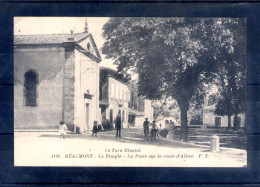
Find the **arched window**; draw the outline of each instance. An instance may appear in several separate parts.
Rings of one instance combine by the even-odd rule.
[[[34,70],[28,70],[24,75],[24,94],[25,106],[37,106],[37,91],[38,77],[38,73]]]

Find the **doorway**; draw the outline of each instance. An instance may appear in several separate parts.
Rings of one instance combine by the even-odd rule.
[[[123,109],[122,116],[122,120],[124,123],[125,119],[125,111]]]
[[[221,117],[215,117],[215,127],[220,127],[221,125]]]
[[[90,129],[89,124],[89,105],[87,102],[86,107],[86,125],[87,129]]]
[[[106,106],[101,106],[101,122],[102,124],[106,124]]]

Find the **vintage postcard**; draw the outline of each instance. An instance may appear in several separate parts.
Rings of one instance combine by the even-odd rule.
[[[226,18],[134,17],[14,17],[14,157],[14,166],[68,166],[95,167],[247,167],[246,106],[246,66],[247,47],[246,18]]]

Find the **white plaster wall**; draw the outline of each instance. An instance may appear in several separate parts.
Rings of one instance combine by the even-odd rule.
[[[152,121],[153,119],[153,108],[151,102],[151,100],[147,100],[147,99],[143,102],[145,102],[144,105],[144,109],[145,117],[147,117],[149,121]]]
[[[142,116],[136,116],[135,121],[135,127],[142,128],[143,126],[143,122],[144,122],[146,117],[147,117],[149,122],[152,122],[153,120],[153,107],[151,105],[151,100],[146,100],[148,99],[144,100],[144,115]]]
[[[143,122],[145,121],[145,117],[143,116],[136,116],[135,121],[135,127],[142,128],[143,128]],[[151,120],[150,121],[151,123]]]
[[[128,86],[117,80],[111,77],[108,77],[108,100],[110,105],[109,106],[106,113],[106,118],[109,119],[110,119],[110,109],[113,109],[113,120],[115,120],[119,110],[121,110],[121,114],[122,116],[122,112],[125,111],[124,128],[128,126],[127,124],[128,122],[128,100],[126,100],[125,96],[121,91],[121,100],[119,96],[118,98],[118,93],[115,94],[115,97],[112,97],[112,93],[111,92],[116,90],[112,90],[112,85],[116,86],[118,87],[118,90],[124,90],[124,92],[124,94],[126,90],[128,90]],[[119,104],[122,104],[121,108],[120,106],[119,108]]]
[[[75,106],[75,119],[74,123],[75,125],[80,127],[81,131],[85,131],[92,130],[93,126],[93,123],[96,119],[100,124],[101,122],[101,117],[99,113],[99,67],[98,63],[87,57],[82,53],[75,49],[75,100],[74,98]],[[89,103],[89,127],[86,126],[86,103]],[[84,93],[87,93],[87,90],[89,90],[91,95],[93,95],[93,96],[90,100],[84,99]]]

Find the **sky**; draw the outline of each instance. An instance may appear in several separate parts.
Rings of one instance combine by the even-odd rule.
[[[88,25],[89,31],[93,36],[97,46],[101,54],[102,60],[99,66],[109,67],[116,70],[116,65],[113,65],[113,61],[109,59],[105,59],[105,55],[102,54],[100,49],[105,41],[102,37],[102,27],[109,19],[108,17],[14,17],[14,34],[17,35],[43,34],[55,34],[70,33],[71,29],[76,33],[84,32],[85,22],[86,18],[87,18]]]

